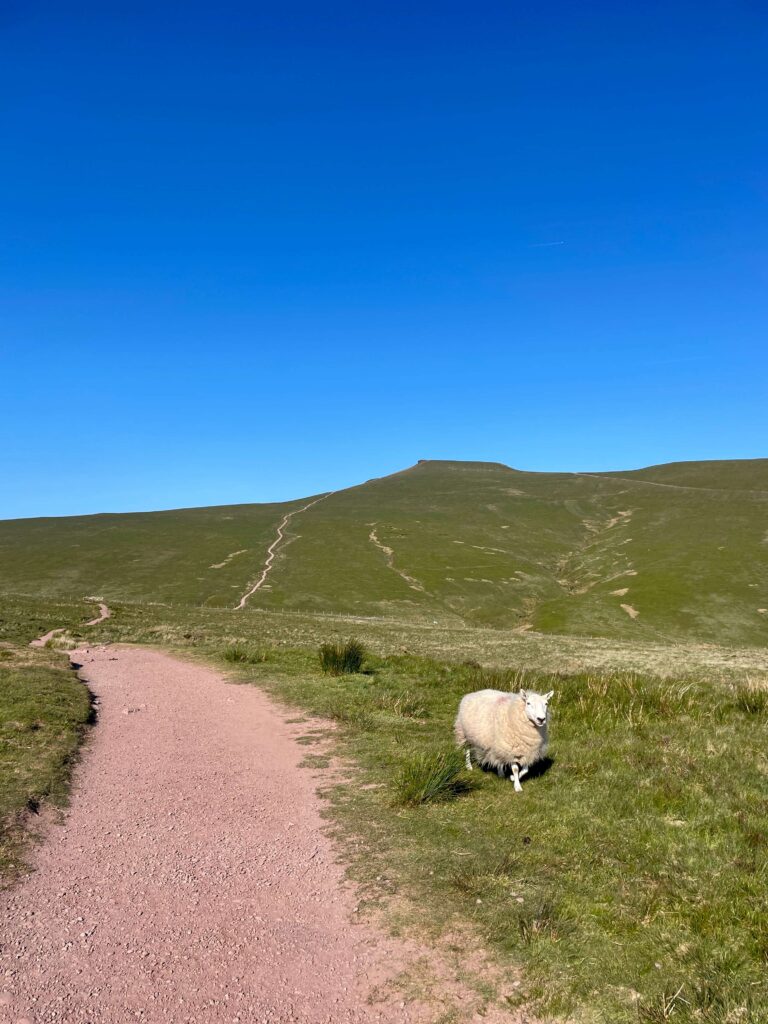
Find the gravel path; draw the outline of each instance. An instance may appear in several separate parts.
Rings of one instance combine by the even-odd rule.
[[[266,1022],[339,1023],[419,1020],[418,1008],[395,1002],[367,1004],[369,991],[404,966],[405,948],[365,925],[350,924],[356,903],[324,831],[312,772],[298,766],[307,749],[292,741],[303,727],[288,725],[268,699],[256,688],[229,684],[213,671],[152,651],[123,647],[97,647],[72,653],[99,702],[99,719],[77,773],[73,799],[64,824],[54,826],[34,856],[36,871],[0,898],[0,1022],[74,1022],[78,1024]]]

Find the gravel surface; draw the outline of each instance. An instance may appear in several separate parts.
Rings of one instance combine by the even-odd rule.
[[[96,647],[72,653],[98,702],[98,720],[77,773],[72,802],[63,824],[53,826],[34,856],[35,871],[0,897],[0,1023],[55,1022],[90,1024],[221,1022],[303,1022],[319,1024],[420,1020],[419,1006],[394,1002],[367,1004],[370,991],[404,966],[409,952],[367,924],[351,924],[356,901],[323,828],[314,775],[298,765],[307,750],[293,741],[303,727],[288,725],[274,705],[256,688],[229,684],[215,672],[156,652],[124,647]]]

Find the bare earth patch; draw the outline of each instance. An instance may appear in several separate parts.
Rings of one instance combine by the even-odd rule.
[[[99,647],[72,652],[99,704],[99,719],[77,774],[72,802],[63,825],[55,825],[34,855],[34,872],[0,897],[4,925],[0,955],[0,1022],[124,1024],[138,1020],[160,1024],[247,1022],[334,1024],[432,1020],[435,1014],[417,996],[408,1001],[389,983],[428,950],[385,935],[369,923],[354,924],[356,899],[324,829],[316,778],[300,764],[307,750],[295,741],[307,725],[289,724],[260,690],[228,683],[214,671],[146,649]],[[367,1002],[374,991],[385,1001]]]
[[[637,618],[639,614],[638,610],[631,605],[621,603],[620,607],[633,619]]]
[[[245,553],[250,549],[240,549],[227,555],[224,560],[218,563],[211,564],[209,568],[217,570],[225,567],[235,558]]]

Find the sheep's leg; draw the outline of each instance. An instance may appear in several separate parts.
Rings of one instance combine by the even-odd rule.
[[[511,781],[513,782],[515,791],[521,793],[522,789],[520,782],[520,768],[518,764],[513,764],[511,768]]]
[[[527,773],[528,775],[529,768],[528,766],[524,766],[519,768],[519,778],[522,779]]]
[[[499,777],[503,779],[505,776],[506,771],[506,767],[503,763],[497,767],[497,773]]]
[[[465,751],[465,761],[466,769],[469,771],[473,770],[473,767],[471,759],[471,753],[468,747]]]

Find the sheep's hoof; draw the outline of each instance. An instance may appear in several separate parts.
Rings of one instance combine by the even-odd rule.
[[[519,781],[515,780],[514,783],[514,791],[517,792],[522,792],[522,787]]]

